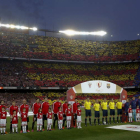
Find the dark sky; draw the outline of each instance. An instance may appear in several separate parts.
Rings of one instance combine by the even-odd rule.
[[[131,40],[140,38],[136,35],[140,32],[140,0],[0,0],[0,15],[2,23],[11,23],[24,25],[31,26],[35,26],[39,28],[44,28],[52,30],[59,30],[72,29],[82,31],[91,31],[104,30],[109,33],[104,37],[104,40]],[[87,39],[92,39],[88,35]],[[109,36],[113,35],[112,38]]]

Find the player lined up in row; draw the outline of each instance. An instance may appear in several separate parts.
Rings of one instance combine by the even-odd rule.
[[[100,125],[100,108],[102,111],[102,123],[104,124],[108,124],[108,108],[110,111],[109,122],[111,125],[111,119],[113,119],[113,123],[115,123],[115,109],[117,109],[117,123],[119,123],[119,119],[122,124],[122,115],[123,105],[121,101],[121,99],[120,98],[116,104],[115,103],[113,99],[112,98],[108,105],[106,98],[105,97],[103,101],[100,105],[98,99],[96,101],[94,105],[93,106],[95,112],[94,125],[96,125],[96,120],[98,120],[98,125]],[[125,117],[124,119],[126,123],[127,121],[129,116],[129,122],[132,122],[132,118],[134,117],[134,121],[140,121],[140,102],[136,102],[135,97],[133,97],[131,102],[130,103],[128,98],[124,106],[125,113]],[[85,100],[84,108],[85,106],[85,126],[87,126],[87,119],[89,116],[89,124],[92,125],[91,122],[91,110],[92,104],[89,99],[88,97],[86,102]],[[120,120],[119,118],[120,116]],[[140,97],[139,98],[140,100]]]
[[[72,106],[67,104],[67,99],[64,104],[60,103],[59,99],[55,102],[54,102],[51,110],[47,97],[45,97],[45,101],[41,104],[39,103],[39,99],[36,100],[36,103],[33,104],[32,109],[34,116],[33,115],[32,131],[34,131],[35,120],[36,122],[37,120],[37,131],[44,131],[44,121],[47,120],[47,130],[51,130],[52,120],[53,118],[53,129],[55,129],[55,125],[56,121],[58,121],[58,125],[60,130],[62,130],[62,123],[63,125],[63,130],[64,128],[66,120],[67,122],[67,128],[69,129],[71,126],[71,120],[74,115],[74,126],[75,128],[77,123],[77,128],[81,128],[81,110],[80,110],[78,101],[75,98],[75,104],[74,102]],[[14,132],[14,127],[17,133],[17,130],[18,132],[17,125],[18,119],[17,115],[18,111],[19,111],[21,118],[21,133],[24,132],[30,132],[28,129],[29,116],[28,118],[29,107],[26,103],[26,100],[24,99],[22,104],[19,109],[16,105],[14,101],[12,102],[12,106],[10,107],[9,112],[11,120],[10,127],[10,133]],[[113,122],[115,123],[115,104],[112,98],[111,102],[108,105],[106,99],[105,97],[103,101],[100,105],[97,99],[96,102],[93,106],[95,112],[94,125],[96,125],[96,119],[98,119],[98,123],[100,126],[100,108],[101,108],[103,112],[103,116],[102,121],[103,124],[108,123],[108,106],[109,106],[110,111],[110,115],[109,119],[111,124],[111,118],[113,118]],[[132,111],[134,115],[137,111],[137,121],[140,117],[139,118],[140,111],[138,106],[135,112],[134,108],[134,104],[135,106],[136,104],[134,97],[131,103],[129,103],[128,99],[125,105],[126,115],[126,119],[129,113],[129,122],[132,121]],[[91,110],[92,104],[89,99],[88,97],[84,104],[85,110],[85,124],[87,127],[87,118],[89,115],[89,121],[91,126]],[[3,130],[4,134],[6,125],[5,121],[3,117],[5,116],[6,119],[6,113],[4,103],[4,101],[2,101],[0,106],[1,118],[0,122],[1,126],[1,134]],[[122,103],[120,99],[116,104],[117,112],[117,122],[119,122],[119,117],[120,115],[120,120],[122,123]],[[4,116],[2,115],[5,114]]]
[[[53,105],[53,107],[50,107],[47,97],[46,97],[44,102],[41,104],[39,103],[39,99],[36,100],[36,103],[33,104],[32,109],[34,115],[33,117],[32,128],[32,132],[34,131],[34,127],[36,120],[37,122],[37,132],[40,131],[44,131],[44,121],[47,120],[47,131],[51,131],[52,121],[53,119],[53,129],[55,129],[55,124],[57,120],[58,122],[58,126],[59,130],[65,129],[64,128],[66,120],[67,122],[67,129],[70,129],[71,127],[72,112],[74,111],[76,115],[75,114],[77,121],[74,122],[77,123],[77,129],[82,128],[81,125],[81,111],[80,106],[76,100],[72,107],[70,103],[69,105],[66,100],[64,104],[62,104],[59,102],[59,98]],[[24,99],[22,104],[18,110],[18,106],[17,108],[15,101],[12,102],[12,107],[11,105],[9,109],[10,119],[10,133],[14,133],[14,132],[18,133],[18,124],[19,120],[18,116],[18,112],[20,113],[21,123],[21,133],[31,132],[28,129],[29,115],[28,117],[29,107],[26,103],[26,100]],[[1,134],[5,134],[6,130],[6,121],[7,113],[5,110],[4,101],[1,102],[0,111],[0,118]],[[76,127],[76,124],[75,125]]]

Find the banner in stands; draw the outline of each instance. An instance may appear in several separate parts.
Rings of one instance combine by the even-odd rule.
[[[76,94],[75,96],[75,94],[79,93],[86,94],[116,94],[116,93],[120,94],[120,97],[123,103],[125,103],[127,98],[127,91],[125,90],[121,87],[113,83],[106,81],[99,80],[95,80],[93,81],[89,81],[81,83],[73,87],[67,91],[67,99],[69,103],[73,103],[75,99]]]

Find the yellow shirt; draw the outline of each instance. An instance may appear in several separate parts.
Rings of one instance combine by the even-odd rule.
[[[107,102],[103,102],[102,101],[101,106],[103,110],[107,110]]]
[[[95,111],[99,111],[100,108],[100,104],[99,103],[95,103],[93,107]]]
[[[116,105],[117,109],[122,109],[122,102],[117,102]]]
[[[110,110],[111,109],[115,109],[115,103],[114,102],[110,102],[109,105]]]
[[[91,108],[91,102],[90,101],[86,101],[84,105],[85,109],[90,110]]]

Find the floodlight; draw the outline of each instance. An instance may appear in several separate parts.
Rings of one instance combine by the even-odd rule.
[[[92,35],[103,36],[107,34],[105,31],[89,32],[83,32],[71,30],[63,30],[65,31],[60,31],[58,32],[63,33],[70,36],[75,35]]]
[[[22,26],[10,24],[1,24],[0,22],[0,27],[12,28],[15,29],[13,28],[25,30],[30,29],[30,30],[37,31],[38,29],[36,27],[30,28],[26,26]]]

